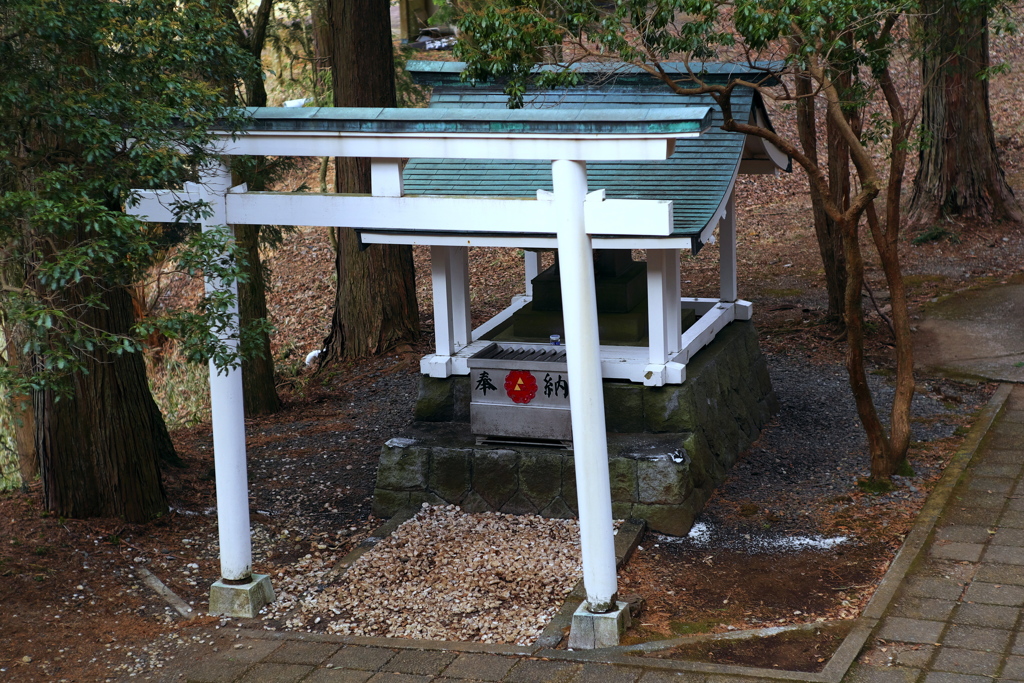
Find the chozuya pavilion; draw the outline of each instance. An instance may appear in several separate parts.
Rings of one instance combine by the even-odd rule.
[[[585,69],[585,87],[537,93],[519,110],[507,110],[499,87],[471,87],[459,82],[460,63],[409,63],[417,78],[435,87],[428,109],[259,108],[246,131],[216,136],[220,155],[347,156],[371,158],[371,195],[257,192],[232,184],[225,162],[203,168],[201,182],[176,190],[142,191],[132,213],[152,222],[173,221],[176,202],[203,200],[211,206],[203,230],[236,223],[355,227],[363,244],[389,243],[430,245],[436,351],[423,359],[417,429],[384,445],[374,505],[380,515],[420,502],[455,502],[467,509],[579,516],[586,599],[573,621],[574,648],[613,645],[629,611],[618,601],[612,517],[637,516],[665,533],[683,533],[739,453],[751,443],[775,407],[767,372],[751,323],[751,304],[737,298],[734,184],[738,174],[788,170],[789,158],[759,139],[720,131],[721,114],[708,97],[678,97],[636,69]],[[210,374],[222,578],[211,587],[211,613],[250,616],[274,597],[268,577],[252,571],[240,369]],[[471,320],[467,253],[470,247],[510,247],[524,250],[526,278],[524,290],[504,312],[474,329]],[[681,296],[680,250],[696,253],[718,230],[721,294],[712,300]],[[739,87],[733,97],[735,114],[766,125],[768,116],[756,92]],[[708,80],[752,75],[733,66],[701,65]],[[557,263],[541,273],[539,251],[554,250]],[[217,331],[234,344],[237,328]],[[686,65],[664,65],[683,78]],[[646,260],[633,262],[634,250],[645,250]],[[226,286],[209,280],[208,290]]]

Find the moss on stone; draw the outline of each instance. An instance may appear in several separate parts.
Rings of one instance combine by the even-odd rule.
[[[653,531],[674,536],[683,536],[688,533],[696,516],[696,512],[688,505],[635,504],[632,509],[632,516],[646,521],[648,525]]]
[[[375,516],[382,518],[386,518],[390,517],[409,504],[409,499],[410,493],[407,491],[395,491],[377,488],[374,492],[372,511]]]
[[[634,504],[633,502],[617,501],[613,500],[612,505],[612,515],[613,519],[627,520],[633,516],[632,511]]]
[[[519,491],[538,509],[544,509],[561,493],[562,463],[566,456],[548,453],[524,453],[521,457],[519,463]]]
[[[472,489],[485,500],[492,510],[500,510],[519,488],[518,458],[515,451],[504,449],[499,450],[479,450],[474,452],[472,459]]]
[[[690,477],[690,469],[687,463],[683,462],[678,463],[667,457],[654,460],[641,460],[637,462],[638,495],[640,503],[677,505],[683,503],[689,495],[693,487]]]
[[[453,501],[448,501],[429,491],[411,491],[409,494],[409,505],[422,505],[423,503],[427,503],[431,505],[444,505]]]
[[[691,386],[687,382],[681,385],[667,385],[660,387],[645,387],[643,391],[643,414],[646,431],[657,433],[691,431],[699,421],[699,413]]]
[[[561,498],[571,511],[573,517],[578,516],[578,504],[576,484],[575,461],[573,457],[568,457],[563,460],[562,467],[562,487]]]
[[[419,389],[414,412],[415,419],[420,421],[435,422],[451,421],[454,415],[454,408],[453,385],[448,378],[436,378],[421,374],[419,380]]]
[[[472,490],[463,500],[459,507],[466,513],[474,513],[494,511],[494,508],[478,494]]]
[[[537,514],[538,509],[521,491],[517,491],[500,509],[502,513],[519,515],[530,514]]]
[[[466,449],[455,449],[436,447],[431,450],[430,469],[428,479],[429,488],[442,498],[450,503],[459,504],[470,490],[470,474],[469,457],[473,451]]]
[[[377,482],[377,488],[399,491],[424,490],[426,485],[427,462],[430,452],[430,448],[414,447],[391,447],[385,446],[382,452],[378,469]]]
[[[606,381],[603,386],[606,430],[613,433],[630,433],[641,432],[645,431],[644,414],[644,387],[628,382]]]
[[[609,463],[609,470],[611,489],[611,498],[613,502],[622,501],[631,503],[637,501],[637,461],[630,458],[610,458]]]
[[[577,515],[566,504],[562,497],[557,497],[546,507],[541,510],[540,514],[545,517],[563,519],[571,519]]]

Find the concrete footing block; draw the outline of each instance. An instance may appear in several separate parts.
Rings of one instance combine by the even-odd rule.
[[[209,614],[215,616],[220,615],[234,617],[252,618],[257,617],[260,609],[276,600],[269,575],[253,574],[250,583],[237,585],[228,584],[219,579],[211,585]]]
[[[595,614],[588,611],[585,600],[573,614],[568,645],[570,649],[586,650],[616,646],[620,644],[620,637],[631,624],[628,602],[616,602],[616,609],[610,612],[602,614]]]

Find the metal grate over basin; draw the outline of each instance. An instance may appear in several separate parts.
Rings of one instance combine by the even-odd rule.
[[[473,361],[483,360],[496,361],[514,361],[527,364],[538,363],[556,363],[564,365],[566,361],[566,352],[564,347],[552,346],[541,346],[523,347],[493,343],[470,358],[470,366],[473,367]]]

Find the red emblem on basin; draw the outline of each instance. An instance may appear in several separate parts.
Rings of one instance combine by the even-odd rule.
[[[536,395],[538,387],[536,379],[529,371],[519,370],[515,370],[508,373],[505,379],[504,387],[508,396],[516,403],[526,404],[530,402]]]

